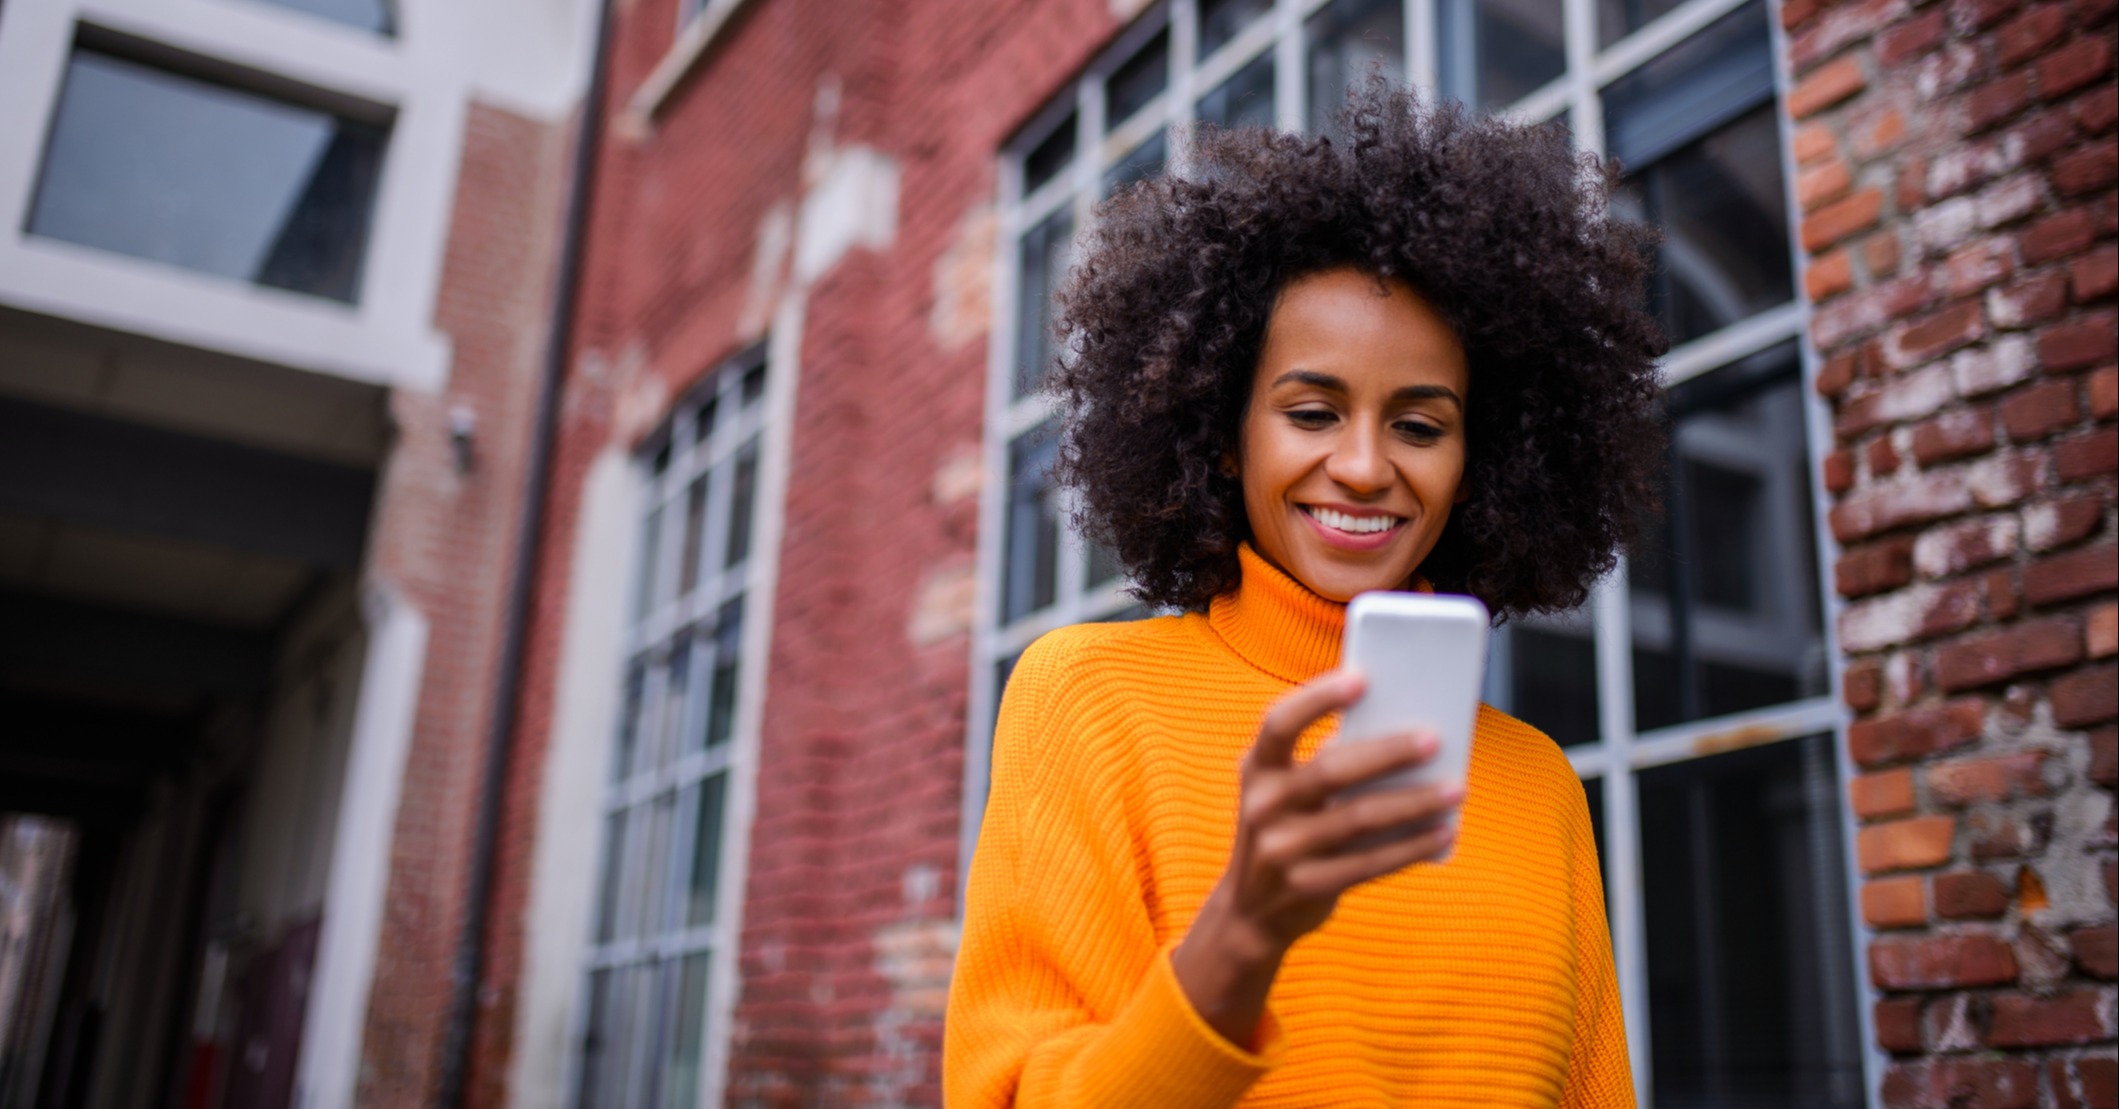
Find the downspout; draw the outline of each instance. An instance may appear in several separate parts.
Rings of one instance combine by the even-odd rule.
[[[451,973],[451,1001],[444,1033],[442,1067],[435,1103],[440,1109],[459,1109],[469,1103],[467,1085],[477,1018],[477,995],[487,962],[487,941],[495,860],[513,737],[518,722],[529,616],[541,563],[541,537],[551,480],[553,452],[578,303],[585,229],[592,200],[595,164],[601,143],[612,11],[611,0],[599,0],[591,71],[571,161],[568,203],[551,305],[551,318],[513,562],[513,567],[465,898],[465,919]]]

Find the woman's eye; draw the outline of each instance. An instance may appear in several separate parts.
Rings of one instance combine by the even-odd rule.
[[[1423,443],[1431,442],[1440,438],[1444,432],[1439,428],[1423,422],[1405,421],[1396,425],[1399,432],[1410,440]]]
[[[1326,426],[1335,419],[1334,414],[1323,410],[1293,410],[1287,413],[1289,419],[1298,426],[1308,428],[1316,428]]]

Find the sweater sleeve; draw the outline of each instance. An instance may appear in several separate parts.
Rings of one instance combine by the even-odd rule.
[[[991,791],[967,882],[964,930],[945,1019],[943,1073],[945,1103],[955,1109],[1122,1106],[1216,1109],[1234,1104],[1280,1054],[1280,1035],[1270,1018],[1261,1026],[1259,1051],[1243,1051],[1220,1037],[1192,1008],[1170,968],[1170,948],[1155,937],[1123,810],[1121,762],[1096,744],[1094,730],[1109,731],[1111,721],[1085,709],[1091,699],[1058,697],[1069,664],[1050,636],[1031,647],[1011,677],[995,734]]]
[[[1576,1026],[1563,1105],[1569,1109],[1602,1109],[1635,1106],[1635,1091],[1630,1070],[1626,1033],[1616,979],[1596,842],[1582,791],[1575,789],[1568,818],[1577,978]]]

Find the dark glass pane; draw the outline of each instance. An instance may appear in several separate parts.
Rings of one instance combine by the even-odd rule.
[[[596,941],[600,944],[610,942],[615,935],[622,875],[623,847],[626,824],[626,812],[611,814],[606,820],[605,841],[598,899]]]
[[[1774,110],[1768,105],[1645,169],[1630,183],[1643,217],[1660,226],[1665,237],[1657,249],[1648,288],[1650,304],[1674,344],[1689,341],[1789,301],[1794,294]]]
[[[1737,1109],[1790,1106],[1855,1107],[1864,1102],[1839,829],[1838,791],[1829,736],[1816,736],[1645,770],[1639,776],[1643,878],[1654,1088],[1658,1107]]]
[[[649,514],[643,530],[636,593],[635,620],[645,617],[651,609],[655,596],[655,579],[657,575],[657,558],[661,544],[661,509],[657,508]]]
[[[723,567],[732,567],[743,561],[749,553],[754,509],[757,468],[757,445],[755,441],[742,447],[735,461],[727,542]]]
[[[1100,544],[1091,542],[1085,544],[1087,548],[1087,568],[1085,578],[1086,588],[1094,589],[1117,578],[1123,572],[1123,568],[1114,554]]]
[[[695,442],[704,443],[712,434],[718,412],[718,398],[708,397],[701,406],[695,418]]]
[[[1826,664],[1820,617],[1802,397],[1796,350],[1790,343],[1688,381],[1668,393],[1672,455],[1663,516],[1648,518],[1627,566],[1631,589],[1636,722],[1644,730],[1825,694]]]
[[[395,33],[390,5],[383,0],[262,0],[266,3],[303,12],[360,29],[387,35]]]
[[[665,931],[665,894],[670,884],[670,865],[669,854],[674,822],[674,794],[665,794],[646,805],[641,813],[647,820],[646,831],[641,845],[640,874],[638,890],[638,908],[634,916],[634,934],[645,939]]]
[[[659,768],[681,753],[690,722],[691,707],[688,696],[691,687],[692,647],[689,638],[680,638],[671,650],[665,673],[662,716],[659,722],[658,737],[653,750],[643,758],[643,769]]]
[[[1160,174],[1164,168],[1166,157],[1165,130],[1158,130],[1109,169],[1104,176],[1103,191],[1108,196],[1131,184]]]
[[[1234,38],[1252,23],[1269,12],[1273,5],[1272,0],[1200,0],[1199,9],[1198,58],[1204,59],[1220,46]]]
[[[686,926],[691,927],[710,925],[714,920],[725,802],[726,773],[718,773],[705,778],[699,786],[692,837],[692,859],[687,891]]]
[[[1563,747],[1597,742],[1600,734],[1594,644],[1587,635],[1518,624],[1507,630],[1510,713],[1537,727]]]
[[[707,478],[701,477],[692,482],[687,492],[683,546],[681,558],[679,596],[688,596],[698,581],[700,550],[703,538],[708,487]]]
[[[645,669],[637,661],[629,669],[626,680],[625,699],[610,771],[613,783],[622,780],[633,771],[642,737],[643,717],[647,707],[645,703]]]
[[[1062,207],[1024,234],[1019,249],[1015,395],[1019,397],[1035,392],[1058,359],[1059,345],[1054,330],[1055,294],[1067,268],[1073,233],[1072,210]]]
[[[997,718],[1000,705],[1003,699],[1009,679],[1020,658],[1020,653],[1003,658],[995,664],[994,709]]]
[[[762,398],[766,382],[766,368],[762,365],[756,365],[745,371],[739,385],[740,402],[747,407]]]
[[[700,1070],[704,1039],[707,992],[710,956],[703,952],[686,956],[668,972],[676,974],[675,999],[676,1009],[661,1076],[659,1103],[664,1109],[693,1109],[699,1102]]]
[[[70,60],[27,230],[33,233],[222,277],[348,302],[356,300],[388,129],[94,52],[78,50]]]
[[[1332,133],[1331,121],[1344,102],[1348,89],[1375,73],[1395,84],[1404,82],[1404,6],[1401,0],[1336,0],[1311,18],[1307,25],[1309,70],[1308,127],[1315,134]]]
[[[651,457],[651,473],[658,477],[666,472],[673,457],[673,445],[665,436],[656,447]]]
[[[584,1029],[576,1101],[580,1109],[612,1109],[616,1102],[603,1096],[612,1067],[613,1057],[621,1053],[613,1039],[612,1018],[614,1013],[612,993],[613,971],[599,970],[589,975],[587,1018]]]
[[[1025,157],[1023,191],[1026,196],[1064,170],[1073,158],[1078,127],[1076,115],[1071,112]]]
[[[717,618],[713,666],[705,724],[704,745],[711,747],[727,741],[732,733],[737,701],[742,621],[742,597],[723,603]]]
[[[1497,109],[1511,104],[1560,76],[1565,69],[1561,0],[1442,0],[1438,7],[1438,58],[1441,84],[1444,94],[1482,109]]]
[[[1055,495],[1049,472],[1056,456],[1057,436],[1049,423],[1011,443],[1004,561],[1003,622],[1010,622],[1054,603],[1060,530]]]
[[[1275,115],[1275,80],[1272,54],[1268,52],[1250,62],[1200,101],[1197,118],[1200,122],[1229,128],[1250,127],[1273,127]]]
[[[1608,874],[1604,865],[1607,855],[1605,825],[1604,780],[1600,777],[1583,779],[1583,786],[1599,864],[1599,872],[1605,885],[1605,904],[1607,931],[1609,936],[1611,923],[1611,899]]]
[[[1106,131],[1114,129],[1143,107],[1165,88],[1168,79],[1169,57],[1168,32],[1159,33],[1114,72],[1106,84]]]
[[[1635,171],[1773,99],[1774,73],[1770,31],[1764,6],[1755,2],[1723,18],[1609,85],[1603,94],[1607,152]],[[1770,168],[1779,166],[1777,148],[1766,164]]]

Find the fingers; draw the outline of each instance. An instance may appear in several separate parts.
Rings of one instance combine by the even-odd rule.
[[[1408,838],[1392,840],[1363,850],[1314,858],[1290,868],[1286,878],[1288,890],[1298,896],[1314,898],[1332,897],[1363,882],[1394,872],[1414,863],[1434,858],[1454,842],[1457,830],[1447,823],[1439,823]]]
[[[1303,731],[1328,713],[1346,708],[1359,699],[1365,687],[1364,679],[1352,672],[1336,671],[1298,687],[1276,701],[1266,713],[1249,757],[1253,766],[1272,769],[1286,768],[1292,764],[1294,750]]]
[[[1316,808],[1341,791],[1427,762],[1438,751],[1439,741],[1427,732],[1356,742],[1336,742],[1329,744],[1315,757],[1292,772],[1289,777],[1287,802],[1293,807]]]
[[[1255,843],[1258,861],[1291,875],[1308,861],[1341,854],[1360,855],[1368,849],[1348,851],[1346,846],[1374,834],[1435,824],[1444,820],[1462,803],[1463,787],[1450,783],[1386,790],[1353,797],[1314,813],[1286,816],[1261,830]]]

